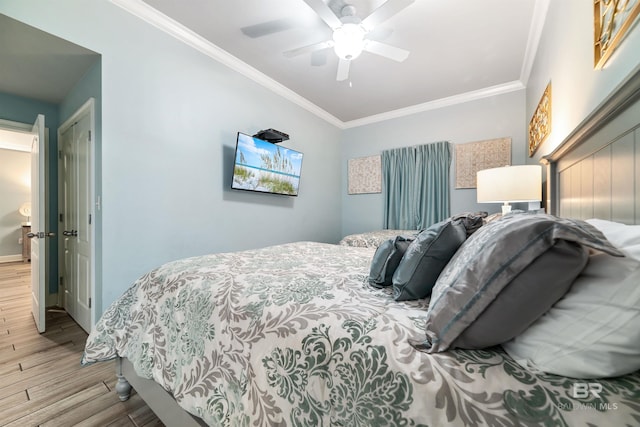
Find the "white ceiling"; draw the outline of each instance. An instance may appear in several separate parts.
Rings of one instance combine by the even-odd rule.
[[[536,50],[549,0],[418,0],[379,26],[378,40],[410,51],[409,59],[400,63],[366,52],[352,62],[348,81],[336,82],[337,58],[331,48],[314,57],[315,64],[325,59],[324,65],[312,65],[311,53],[288,59],[283,55],[285,51],[329,39],[332,31],[303,0],[191,0],[187,3],[173,0],[110,0],[114,3],[280,94],[339,127],[345,128],[482,97],[522,89],[526,83]],[[58,104],[100,55],[94,52],[19,22],[0,14],[0,91]],[[348,0],[363,19],[386,0]],[[244,34],[259,29],[261,23],[272,29],[278,23],[284,29],[257,37]],[[346,0],[323,0],[338,14]]]
[[[316,110],[343,126],[376,120],[421,109],[428,109],[430,105],[505,92],[523,88],[535,53],[546,10],[543,0],[418,0],[379,26],[378,40],[410,51],[409,59],[400,63],[366,52],[351,63],[349,80],[336,82],[337,58],[332,49],[324,50],[324,65],[312,65],[312,54],[288,58],[283,55],[285,51],[331,39],[331,30],[303,0],[244,0],[240,1],[216,0],[189,0],[188,5],[174,0],[111,0],[115,3],[191,44],[222,58],[236,68],[246,67],[246,74],[281,91],[280,85]],[[337,14],[347,2],[355,6],[359,17],[363,19],[386,0],[324,0]],[[272,29],[280,26],[282,30],[259,36],[244,34],[259,31],[261,23]],[[323,61],[323,55],[314,56],[314,62]],[[203,49],[203,43],[213,44]],[[226,52],[216,53],[217,47]]]
[[[56,104],[60,103],[79,80],[99,57],[96,53],[77,45],[0,14],[0,92],[2,92]]]

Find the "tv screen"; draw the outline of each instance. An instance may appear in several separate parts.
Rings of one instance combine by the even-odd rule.
[[[280,146],[239,132],[237,138],[232,184],[232,189],[297,196],[298,192],[303,154],[297,151]]]

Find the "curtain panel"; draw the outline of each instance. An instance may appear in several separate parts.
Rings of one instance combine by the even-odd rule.
[[[451,153],[449,142],[444,141],[424,145],[386,150],[382,151],[382,164],[384,203],[384,229],[424,229],[437,222],[444,220],[450,216],[450,175]]]

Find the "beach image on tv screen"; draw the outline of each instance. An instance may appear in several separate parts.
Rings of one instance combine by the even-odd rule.
[[[243,134],[239,132],[237,144],[232,188],[237,189],[291,195],[297,195],[303,154],[294,150],[289,149]]]

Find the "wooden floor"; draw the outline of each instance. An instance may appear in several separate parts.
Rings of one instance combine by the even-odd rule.
[[[87,335],[66,313],[47,310],[47,331],[43,334],[38,333],[31,313],[30,298],[30,264],[16,263],[0,263],[0,426],[162,426],[162,424],[135,392],[127,402],[120,402],[114,391],[115,379],[115,362],[98,363],[87,367],[81,367],[80,361]]]

